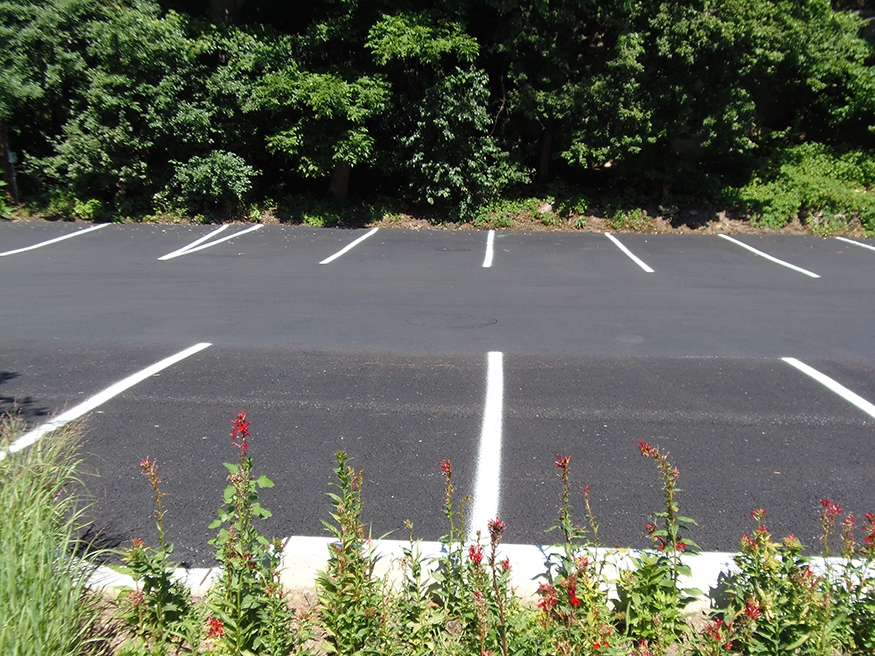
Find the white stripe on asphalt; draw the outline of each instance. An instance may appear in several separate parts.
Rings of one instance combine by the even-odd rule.
[[[836,239],[865,248],[875,251],[875,247],[870,245],[858,242],[857,241],[841,237],[835,237]]]
[[[494,249],[495,230],[489,229],[487,237],[486,250],[484,260],[482,266],[484,268],[489,268],[492,266]]]
[[[340,257],[349,251],[361,242],[370,237],[377,232],[380,228],[373,228],[372,230],[358,238],[333,255],[319,262],[320,265],[327,264]]]
[[[721,234],[718,236],[734,243],[766,259],[806,275],[813,278],[820,278],[819,275],[807,270],[782,260],[763,252],[727,235]]]
[[[636,256],[609,232],[603,233],[623,252],[646,272],[652,273],[655,271]]]
[[[55,238],[30,246],[6,252],[0,253],[0,257],[6,256],[39,248],[90,232],[107,227],[108,224],[102,224],[84,229],[59,237]]]
[[[468,528],[469,539],[475,539],[479,530],[484,536],[488,534],[487,525],[489,520],[497,517],[499,506],[501,463],[504,377],[503,372],[503,354],[499,352],[488,352],[486,394],[479,449],[476,480],[473,498],[473,508]]]
[[[217,234],[228,226],[225,225],[179,250],[158,258],[161,262],[205,249],[230,240],[248,233],[262,228],[264,224],[260,224],[210,242],[202,244],[206,239]]]
[[[836,381],[794,358],[784,357],[783,361],[809,376],[875,419],[875,406]]]
[[[183,351],[162,360],[118,382],[63,413],[46,423],[16,439],[8,448],[8,453],[14,453],[34,444],[44,435],[59,428],[72,421],[79,418],[124,391],[151,376],[184,359],[210,346],[210,343],[199,343]],[[0,450],[0,460],[6,458],[7,452]]]

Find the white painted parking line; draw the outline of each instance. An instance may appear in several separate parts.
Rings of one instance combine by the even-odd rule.
[[[719,237],[732,242],[768,260],[809,276],[813,278],[820,278],[819,275],[775,257],[763,252],[727,235],[720,234]]]
[[[6,256],[36,249],[84,234],[107,227],[108,224],[102,224],[84,229],[59,237],[55,238],[26,247],[6,252],[0,253],[0,257]]]
[[[14,453],[30,446],[39,440],[42,436],[55,430],[74,420],[79,418],[117,395],[149,377],[186,358],[210,346],[210,343],[199,343],[174,355],[164,359],[118,382],[86,400],[82,403],[64,412],[53,419],[16,439],[8,448],[8,453]],[[7,451],[0,451],[0,460],[5,459]]]
[[[655,271],[636,256],[609,232],[604,232],[605,236],[609,238],[615,245],[646,272],[651,273]]]
[[[868,244],[861,243],[854,240],[849,239],[842,237],[835,237],[836,239],[841,241],[859,246],[867,249],[875,251],[875,247]]]
[[[352,249],[357,245],[377,232],[380,228],[374,228],[355,240],[333,255],[319,262],[320,266],[329,263],[340,257]]]
[[[794,358],[784,357],[783,361],[809,376],[861,410],[875,419],[875,406],[833,379]]]
[[[205,236],[198,239],[184,247],[173,252],[158,258],[159,261],[164,261],[172,259],[208,248],[262,228],[264,224],[259,224],[230,235],[215,240],[208,243],[202,243],[211,237],[216,235],[224,230],[228,225],[224,225]]]
[[[468,528],[469,538],[475,539],[478,530],[484,535],[488,535],[487,525],[489,520],[497,517],[499,506],[501,463],[504,377],[503,372],[503,354],[499,352],[488,352],[486,393],[477,466],[475,489],[473,496],[473,507]]]
[[[492,266],[494,249],[495,230],[489,229],[487,237],[486,250],[484,260],[482,266],[484,268],[489,268]]]

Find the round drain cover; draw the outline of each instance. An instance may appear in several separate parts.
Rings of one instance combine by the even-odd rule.
[[[451,328],[475,328],[487,326],[497,323],[497,319],[489,317],[477,316],[466,314],[435,314],[431,315],[421,315],[412,317],[405,320],[412,325],[422,327]]]

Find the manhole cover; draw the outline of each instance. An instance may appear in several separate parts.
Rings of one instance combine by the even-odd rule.
[[[423,315],[411,317],[406,320],[411,325],[422,327],[451,328],[475,328],[487,326],[497,323],[497,319],[489,317],[477,316],[466,314],[436,314],[432,315]]]

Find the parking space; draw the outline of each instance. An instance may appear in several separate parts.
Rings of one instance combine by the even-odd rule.
[[[775,534],[792,531],[816,547],[818,499],[827,495],[859,514],[875,510],[871,487],[873,418],[780,358],[795,357],[872,403],[875,397],[875,329],[871,300],[875,252],[833,239],[739,236],[758,249],[823,275],[814,280],[714,236],[619,235],[620,242],[654,270],[648,274],[603,234],[494,233],[492,267],[483,267],[487,232],[327,230],[283,226],[239,227],[113,226],[0,260],[0,407],[8,411],[16,402],[33,425],[145,367],[195,343],[211,342],[211,347],[120,393],[89,418],[86,450],[102,476],[89,484],[96,497],[95,513],[107,544],[152,533],[149,489],[138,473],[145,455],[160,462],[179,557],[195,565],[209,562],[208,529],[225,484],[224,461],[231,461],[230,421],[242,408],[251,413],[255,466],[278,483],[263,499],[276,514],[269,532],[323,536],[334,451],[343,448],[366,473],[365,514],[376,534],[404,538],[403,519],[413,519],[418,537],[436,539],[445,532],[440,460],[452,459],[460,496],[498,480],[498,505],[511,542],[548,542],[559,492],[555,454],[571,455],[575,486],[590,484],[604,544],[644,546],[643,525],[660,504],[658,472],[636,449],[640,439],[666,447],[681,472],[681,509],[701,522],[696,538],[705,549],[733,549],[750,522],[749,510],[765,506]],[[500,444],[497,472],[481,467],[489,351],[503,354]],[[70,225],[0,226],[0,249],[12,250],[71,232]],[[574,505],[582,522],[582,497]]]

